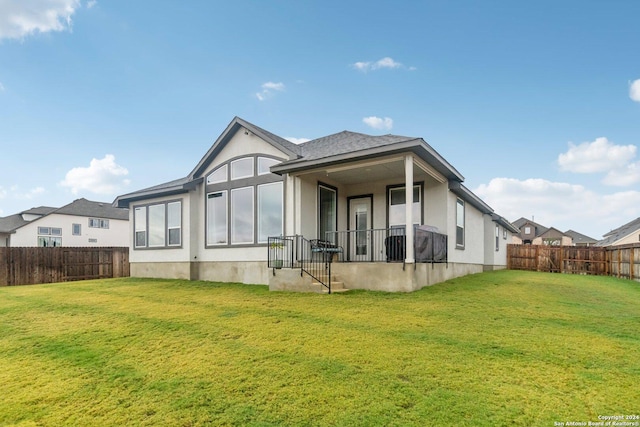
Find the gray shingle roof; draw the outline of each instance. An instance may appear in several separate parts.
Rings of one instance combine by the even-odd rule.
[[[128,209],[119,208],[113,207],[111,203],[95,202],[82,198],[76,200],[71,203],[60,208],[53,212],[58,214],[93,217],[109,219],[128,220],[129,218],[129,213]]]
[[[378,136],[374,136],[348,131],[341,132],[306,142],[300,145],[303,161],[314,160],[333,156],[346,153],[351,153],[373,148],[386,146],[402,142],[415,140],[418,138],[393,135],[390,134]]]
[[[608,246],[636,231],[640,230],[640,216],[638,218],[627,223],[620,227],[609,232],[604,235],[602,240],[598,241],[597,246]]]
[[[0,233],[10,233],[28,223],[28,222],[23,219],[21,214],[16,214],[9,216],[0,218]]]
[[[598,240],[577,232],[573,230],[569,230],[564,233],[572,238],[574,244],[595,244]]]
[[[449,180],[462,182],[464,178],[461,174],[421,138],[410,137],[390,134],[378,136],[346,131],[319,138],[297,145],[240,118],[235,117],[187,177],[116,197],[113,205],[126,207],[131,201],[188,191],[198,179],[202,180],[202,175],[210,163],[237,131],[244,129],[257,135],[289,156],[289,159],[271,168],[274,173],[284,173],[316,167],[321,164],[327,164],[357,160],[362,158],[379,156],[394,152],[414,152]]]

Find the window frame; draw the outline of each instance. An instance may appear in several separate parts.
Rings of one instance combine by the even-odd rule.
[[[258,247],[267,245],[266,241],[262,242],[259,233],[260,221],[258,193],[261,186],[278,182],[282,184],[282,228],[279,235],[285,232],[284,214],[286,210],[286,187],[282,176],[270,172],[258,173],[258,163],[261,158],[274,160],[278,164],[286,159],[262,153],[253,153],[231,158],[219,164],[205,175],[204,208],[205,224],[204,249],[217,249],[233,247]],[[249,187],[253,188],[252,202],[253,238],[251,242],[234,242],[232,234],[232,224],[235,207],[232,201],[232,191]],[[209,219],[210,213],[208,199],[211,194],[219,193],[226,192],[226,243],[213,243],[209,237],[210,231]],[[251,159],[253,167],[251,176],[239,177],[231,177],[231,165],[247,158]],[[208,177],[216,171],[227,166],[228,180],[224,182],[207,182]]]
[[[134,213],[133,218],[133,246],[134,250],[157,250],[182,248],[183,241],[182,237],[183,233],[183,213],[184,199],[172,199],[170,200],[156,201],[133,206]],[[156,244],[150,244],[150,207],[163,206],[163,223],[164,239],[162,245]],[[168,210],[168,204],[180,204],[180,245],[169,245]],[[144,245],[138,245],[138,233],[143,233],[145,240]],[[139,222],[144,217],[144,229],[139,228]],[[135,213],[142,212],[142,215],[139,219]]]
[[[105,219],[92,217],[93,218],[88,218],[88,227],[91,228],[109,229],[109,219]]]
[[[404,230],[406,223],[398,224],[391,224],[391,199],[391,191],[395,191],[401,189],[405,189],[406,185],[403,183],[399,184],[389,185],[386,188],[386,223],[388,229],[395,228]],[[425,208],[424,191],[424,181],[420,181],[412,183],[414,188],[412,194],[415,192],[415,187],[418,187],[419,203],[419,223],[413,222],[414,227],[424,224],[424,212]],[[415,221],[415,217],[411,219]],[[416,202],[412,202],[412,204]],[[406,199],[405,204],[406,206]]]
[[[338,230],[338,189],[335,187],[318,181],[317,190],[317,233],[318,239],[325,240],[326,238],[326,232],[334,232]],[[333,230],[325,229],[323,234],[323,228],[322,207],[322,199],[321,192],[323,189],[332,192],[334,200],[333,209],[333,222],[332,226]]]
[[[73,223],[72,226],[72,235],[75,236],[81,236],[82,234],[82,225],[79,223]]]
[[[455,241],[457,249],[464,249],[466,241],[466,202],[462,199],[458,197],[456,200],[455,221],[456,235],[456,239]],[[459,240],[458,231],[459,227],[461,230],[461,243]],[[462,225],[459,225],[460,214],[462,217]]]

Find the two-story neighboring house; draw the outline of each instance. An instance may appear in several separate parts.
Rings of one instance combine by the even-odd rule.
[[[82,198],[60,208],[46,207],[33,208],[7,217],[0,218],[0,247],[57,247],[61,246],[72,247],[121,247],[128,246],[128,236],[129,224],[128,210],[114,207],[110,203],[94,202]]]
[[[512,222],[513,225],[521,231],[513,236],[513,243],[522,244],[532,244],[535,238],[541,235],[549,229],[531,220],[522,217],[517,220]]]
[[[519,229],[519,233],[513,235],[512,243],[517,244],[548,245],[546,246],[594,246],[597,240],[585,235],[572,230],[564,232],[553,227],[547,227],[525,218],[520,218],[512,223],[515,227]]]

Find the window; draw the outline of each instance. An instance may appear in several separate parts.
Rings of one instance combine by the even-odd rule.
[[[524,230],[524,234],[527,235],[531,234],[531,228],[532,227],[526,226]]]
[[[181,245],[181,201],[171,201],[142,206],[134,207],[134,248],[162,248]]]
[[[388,209],[389,227],[393,229],[396,228],[404,231],[406,223],[406,197],[405,186],[399,187],[390,187],[388,191],[388,196],[389,204]],[[422,185],[418,184],[413,186],[412,220],[413,226],[422,224]]]
[[[506,240],[508,235],[507,234],[507,230],[505,227],[503,230],[503,239]]]
[[[227,182],[227,170],[228,168],[226,164],[213,171],[207,178],[207,184],[214,184],[218,183]]]
[[[165,246],[165,204],[160,204],[158,205],[152,205],[148,207],[148,229],[149,241],[148,243],[149,247]]]
[[[464,248],[465,240],[465,205],[461,199],[457,199],[456,210],[456,246],[459,248]]]
[[[81,224],[74,224],[76,223],[72,224],[72,235],[76,236],[80,236],[81,234]]]
[[[168,239],[168,246],[177,246],[181,245],[181,202],[173,202],[167,204],[167,217]]]
[[[209,173],[206,180],[205,201],[206,231],[205,241],[208,248],[232,245],[245,245],[266,244],[269,236],[282,236],[284,216],[284,185],[282,176],[270,172],[270,167],[281,162],[282,160],[259,155],[255,155],[233,159]]]
[[[257,195],[258,217],[258,243],[266,243],[269,236],[278,236],[283,234],[283,183],[281,182],[258,185]]]
[[[147,207],[137,207],[134,211],[135,235],[134,239],[135,239],[134,243],[135,247],[144,247],[147,245],[146,240],[146,232],[147,228],[146,221],[146,215]]]
[[[318,204],[319,208],[319,231],[318,238],[332,240],[332,242],[336,234],[327,236],[326,232],[333,232],[337,231],[337,189],[323,185],[319,185],[318,190],[318,196],[319,200]]]
[[[207,245],[219,245],[228,243],[227,232],[228,227],[227,216],[227,190],[214,193],[207,194]]]
[[[105,219],[89,218],[88,222],[88,226],[91,228],[98,228],[109,229],[109,220]]]
[[[254,187],[245,187],[231,190],[231,244],[250,244],[254,242],[254,208],[253,203],[254,191]]]
[[[246,157],[231,162],[231,179],[233,180],[252,177],[254,176],[254,157]]]
[[[57,247],[61,246],[61,240],[62,230],[61,228],[47,227],[38,227],[37,231],[38,233],[38,247]]]
[[[498,251],[499,251],[499,242],[500,234],[499,225],[496,224],[495,229],[495,250]]]
[[[270,171],[270,167],[279,163],[280,163],[280,161],[275,159],[263,157],[258,157],[258,164],[257,162],[258,167],[257,169],[258,175],[263,175],[271,173]]]

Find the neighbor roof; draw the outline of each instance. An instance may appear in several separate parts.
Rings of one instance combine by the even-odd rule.
[[[95,202],[82,198],[60,208],[45,207],[43,206],[29,209],[7,217],[0,218],[0,233],[11,233],[27,224],[34,222],[22,219],[24,214],[47,216],[54,213],[58,214],[88,217],[93,217],[109,219],[128,220],[130,212],[126,209],[116,208],[109,203]]]
[[[595,244],[598,240],[577,232],[573,230],[569,230],[564,233],[564,234],[569,236],[572,237],[574,244],[580,243]]]
[[[629,235],[630,234],[640,230],[640,217],[627,223],[620,227],[609,232],[604,235],[602,240],[598,241],[597,246],[608,246]]]

